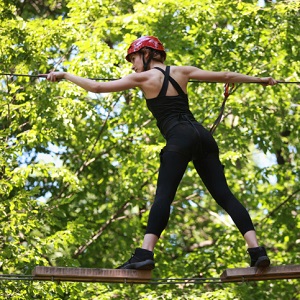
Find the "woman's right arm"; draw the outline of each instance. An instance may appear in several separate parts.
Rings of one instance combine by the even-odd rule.
[[[65,72],[50,72],[47,76],[47,80],[54,82],[64,79],[69,81],[75,84],[88,91],[95,93],[101,93],[116,92],[125,90],[137,87],[141,87],[142,83],[148,78],[142,73],[134,73],[126,76],[120,79],[108,82],[97,82],[93,80],[86,78],[78,76]]]

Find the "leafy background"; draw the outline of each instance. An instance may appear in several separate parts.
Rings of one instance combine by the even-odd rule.
[[[91,94],[65,81],[54,84],[41,79],[0,75],[0,122],[0,200],[1,212],[0,247],[0,274],[19,274],[30,275],[35,265],[114,268],[129,258],[130,254],[142,241],[149,209],[153,200],[159,162],[158,154],[164,143],[139,91],[133,90],[110,94]],[[228,70],[259,76],[268,76],[289,81],[299,81],[299,0],[278,1],[162,0],[137,1],[79,0],[0,0],[0,65],[1,73],[35,74],[46,73],[52,69],[68,71],[86,77],[108,79],[118,78],[130,73],[131,69],[124,57],[129,44],[142,35],[157,35],[167,48],[167,64],[173,65],[183,64],[194,65],[207,70]],[[223,121],[215,132],[229,184],[235,194],[247,208],[254,220],[260,241],[266,246],[273,265],[299,264],[300,237],[299,204],[300,187],[299,178],[299,157],[300,99],[299,86],[284,84],[268,87],[251,84],[239,85],[228,101]],[[229,218],[212,200],[190,164],[176,195],[169,224],[156,249],[157,268],[153,272],[153,278],[219,277],[226,268],[247,267],[249,261],[243,239]],[[129,285],[123,284],[62,283],[3,280],[0,284],[0,296],[4,299],[300,299],[299,281],[286,280],[236,284]],[[191,83],[189,87],[191,107],[197,119],[209,129],[217,115],[222,101],[223,86],[218,84]]]

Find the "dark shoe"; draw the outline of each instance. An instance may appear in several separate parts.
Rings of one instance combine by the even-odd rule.
[[[154,260],[154,256],[153,252],[145,249],[140,248],[136,248],[135,253],[133,253],[131,258],[126,262],[122,265],[117,268],[118,269],[129,269],[146,270],[150,270],[154,269],[155,265]]]
[[[257,247],[255,248],[248,248],[248,252],[250,256],[251,260],[250,266],[253,267],[257,267],[264,268],[269,266],[270,264],[270,260],[267,255],[266,251],[264,247]]]

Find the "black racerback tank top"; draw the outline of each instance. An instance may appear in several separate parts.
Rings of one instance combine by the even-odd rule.
[[[189,108],[188,96],[181,88],[179,84],[170,75],[170,66],[166,66],[166,71],[158,67],[154,67],[165,75],[162,87],[158,96],[150,99],[146,99],[148,109],[149,109],[157,121],[157,125],[163,135],[165,136],[167,132],[166,131],[177,124],[182,117],[187,118],[191,121],[195,121],[195,119]],[[178,95],[174,96],[166,96],[167,91],[169,82],[171,83],[178,93]]]

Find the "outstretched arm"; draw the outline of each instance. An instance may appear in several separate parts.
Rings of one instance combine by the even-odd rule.
[[[63,79],[70,81],[88,91],[96,93],[101,93],[116,92],[129,89],[131,88],[140,87],[142,83],[147,79],[142,73],[138,74],[134,73],[124,77],[121,79],[109,82],[102,82],[100,83],[90,79],[78,76],[65,72],[50,72],[47,76],[47,80],[54,82]]]
[[[244,83],[255,82],[268,85],[274,85],[278,82],[277,81],[270,77],[257,77],[245,75],[240,73],[232,72],[217,72],[201,70],[201,69],[194,67],[186,67],[185,71],[187,76],[191,79],[195,79],[201,81],[207,81],[225,83]]]

